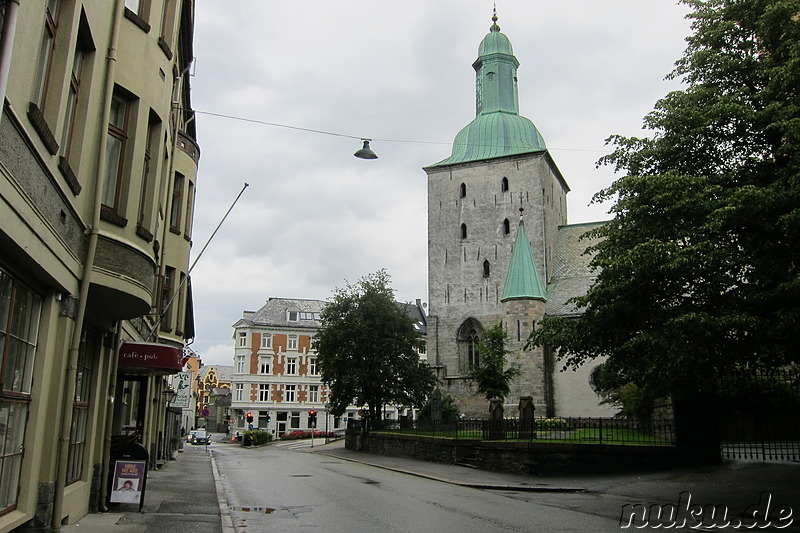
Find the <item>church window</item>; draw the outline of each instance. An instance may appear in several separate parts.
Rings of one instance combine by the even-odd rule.
[[[466,197],[466,193],[467,187],[466,189],[466,184],[462,183],[460,186],[460,196],[461,198],[465,198]]]
[[[507,192],[509,189],[509,183],[507,178],[505,177],[503,177],[501,183],[501,191],[503,192]]]
[[[467,237],[467,225],[462,223],[461,228],[461,239],[466,239]]]
[[[493,72],[488,72],[487,75],[488,80],[493,80],[495,73]]]
[[[483,261],[483,277],[488,278],[490,275],[490,264],[488,260]]]
[[[479,340],[477,331],[474,329],[470,331],[467,341],[467,354],[468,364],[469,368],[478,367],[480,363],[479,354],[477,347]]]
[[[510,234],[510,223],[508,219],[505,219],[503,222],[503,233],[506,235]]]

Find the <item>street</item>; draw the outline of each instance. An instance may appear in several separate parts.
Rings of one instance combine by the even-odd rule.
[[[519,498],[519,494],[480,490],[434,481],[314,453],[306,453],[308,448],[272,446],[251,449],[235,446],[215,446],[214,452],[234,526],[237,531],[306,531],[312,528],[322,531],[370,532],[448,531],[484,533],[496,531],[599,531],[619,531],[619,507],[612,504],[606,517],[581,512],[580,500],[588,495],[549,494]],[[559,498],[565,508],[557,509],[552,506],[554,498]],[[549,500],[542,504],[538,499]]]

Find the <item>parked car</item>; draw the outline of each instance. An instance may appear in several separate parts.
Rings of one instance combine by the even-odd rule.
[[[186,442],[191,443],[192,443],[194,438],[194,434],[196,433],[196,430],[190,430],[186,435]]]
[[[206,430],[201,428],[193,431],[192,441],[192,444],[210,444],[211,440],[210,435]]]

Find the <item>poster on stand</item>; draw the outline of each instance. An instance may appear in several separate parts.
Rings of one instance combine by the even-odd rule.
[[[111,494],[110,501],[117,503],[132,503],[137,504],[141,501],[144,477],[146,472],[147,462],[143,461],[118,460],[115,464],[112,489]]]

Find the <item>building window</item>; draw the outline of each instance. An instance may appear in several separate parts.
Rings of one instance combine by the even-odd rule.
[[[265,402],[269,401],[269,390],[270,384],[259,384],[259,402]]]
[[[245,356],[241,355],[236,357],[236,372],[239,373],[245,373]]]
[[[479,354],[477,347],[479,340],[477,331],[473,329],[470,332],[467,340],[467,344],[468,366],[471,368],[478,367],[480,363]]]
[[[175,268],[167,266],[165,269],[165,273],[163,279],[161,295],[160,315],[161,319],[161,329],[165,331],[170,331],[172,327],[172,319],[173,313],[172,299],[175,277]]]
[[[287,311],[287,317],[288,321],[298,321],[299,317],[299,312],[290,310],[291,311]]]
[[[68,161],[72,142],[72,136],[74,128],[78,98],[84,54],[84,48],[80,39],[76,44],[71,73],[69,78],[70,84],[66,104],[65,117],[61,143],[61,154],[64,159]]]
[[[296,402],[296,385],[286,385],[285,388],[284,401],[289,402]]]
[[[237,383],[236,385],[235,383],[234,397],[234,401],[243,401],[244,384],[242,383]]]
[[[506,235],[510,234],[510,223],[508,219],[505,219],[503,222],[503,233]]]
[[[308,402],[313,403],[319,403],[319,385],[310,385],[308,391]]]
[[[426,342],[425,344],[424,342],[420,344],[418,348],[418,353],[421,355],[425,355],[426,353]]]
[[[286,359],[285,370],[286,375],[297,375],[297,358],[292,357]]]
[[[290,417],[289,424],[290,429],[299,429],[300,427],[300,412],[298,411],[294,411],[290,413]]]
[[[488,278],[490,275],[490,264],[488,260],[484,260],[483,265],[483,277]]]
[[[40,46],[39,61],[37,68],[37,78],[34,87],[33,101],[43,113],[46,99],[53,54],[55,46],[59,4],[59,0],[49,0],[46,2],[45,25]]]
[[[241,347],[246,347],[247,345],[247,333],[245,332],[239,332],[238,335],[238,346]]]
[[[299,315],[300,320],[320,320],[320,313],[318,312],[300,312]]]
[[[466,194],[467,188],[465,183],[462,183],[460,186],[460,198],[465,198],[466,196]]]
[[[188,239],[191,235],[191,230],[193,218],[193,211],[195,195],[195,191],[194,184],[189,180],[186,198],[185,225],[184,232],[184,236]]]
[[[259,363],[259,374],[270,374],[270,356],[261,356]]]
[[[289,335],[288,338],[288,350],[297,350],[298,346],[298,339],[296,335]]]
[[[501,183],[501,191],[503,192],[507,192],[509,189],[509,182],[507,178],[505,177],[503,177]]]
[[[0,358],[3,362],[0,372],[0,422],[3,428],[0,438],[0,510],[8,510],[15,506],[18,494],[25,428],[30,400],[33,364],[36,350],[36,342],[41,306],[41,299],[25,286],[0,269],[0,354]]]
[[[317,359],[316,357],[312,357],[310,358],[309,359],[309,364],[308,375],[315,376],[318,374],[317,363]]]
[[[148,129],[144,154],[142,180],[141,192],[139,204],[139,212],[137,221],[137,225],[142,228],[147,229],[149,225],[147,223],[147,216],[150,212],[148,205],[150,204],[151,190],[154,184],[151,160],[157,140],[159,136],[159,123],[151,119],[148,124]]]
[[[67,483],[72,483],[81,479],[84,468],[84,461],[86,442],[86,432],[88,420],[90,395],[91,390],[94,355],[99,352],[99,338],[94,334],[84,331],[78,355],[78,360],[76,372],[76,386],[73,404],[73,417],[70,435],[69,453],[67,463]]]
[[[261,338],[261,348],[271,348],[272,346],[272,335],[270,334],[263,334]]]
[[[108,130],[108,137],[106,149],[106,161],[105,176],[102,201],[103,205],[115,211],[119,211],[120,194],[124,172],[124,160],[126,143],[128,138],[127,134],[130,104],[120,96],[115,94],[112,99]]]
[[[173,185],[170,218],[170,230],[176,233],[180,232],[181,213],[183,194],[183,186],[185,177],[181,174],[175,171]]]
[[[462,223],[461,226],[461,239],[466,239],[467,237],[467,228],[466,224]]]

